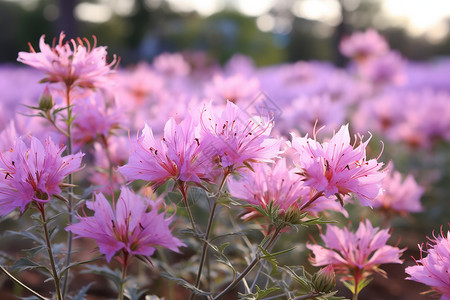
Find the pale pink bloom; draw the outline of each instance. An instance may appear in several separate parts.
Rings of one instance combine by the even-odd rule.
[[[314,133],[314,128],[318,128],[325,126],[326,133],[331,133],[338,129],[345,119],[346,115],[346,105],[341,102],[331,100],[330,95],[326,94],[325,95],[301,96],[290,102],[290,104],[283,109],[283,121],[276,125],[282,125],[286,129],[282,131],[297,129],[303,133]]]
[[[123,111],[113,103],[108,103],[101,94],[97,93],[87,98],[78,100],[73,107],[73,112],[76,116],[76,117],[73,123],[73,139],[74,143],[78,148],[86,144],[91,143],[98,139],[100,137],[107,137],[123,123],[124,117]]]
[[[161,198],[155,202],[139,196],[135,194],[128,189],[123,187],[117,203],[112,207],[106,198],[101,194],[96,194],[95,201],[87,201],[87,207],[94,212],[94,216],[79,216],[77,217],[80,222],[66,227],[66,230],[71,231],[78,237],[83,237],[95,239],[99,248],[99,252],[105,255],[108,262],[120,250],[128,254],[133,255],[152,256],[157,245],[179,253],[179,247],[185,246],[179,239],[173,236],[169,227],[172,222],[172,217],[165,219],[165,213],[158,213],[158,207],[162,202]]]
[[[401,172],[394,170],[393,165],[390,165],[387,175],[382,182],[383,193],[376,198],[373,203],[373,207],[382,209],[384,211],[390,212],[392,211],[400,213],[413,212],[419,212],[423,210],[423,207],[421,206],[420,199],[424,192],[424,189],[418,185],[413,176],[410,173],[403,181]]]
[[[228,100],[234,103],[238,103],[247,102],[253,100],[257,96],[260,91],[260,87],[258,79],[254,77],[250,78],[247,78],[240,74],[236,74],[228,77],[226,77],[219,75],[214,76],[211,83],[207,84],[205,88],[205,93],[207,98],[225,102]]]
[[[153,63],[154,69],[159,73],[165,76],[170,77],[185,76],[189,74],[191,68],[188,63],[180,53],[164,53],[154,58]]]
[[[388,51],[389,47],[387,42],[375,29],[369,29],[365,32],[355,32],[350,36],[344,37],[340,44],[340,50],[343,55],[353,58],[357,60],[363,60],[369,57],[377,56],[382,55]]]
[[[424,245],[419,245],[420,253],[420,259],[416,260],[417,265],[408,267],[405,270],[408,275],[411,275],[407,279],[422,283],[430,286],[432,290],[442,295],[442,300],[450,300],[450,245],[449,232],[447,232],[447,236],[444,236],[442,229],[440,234],[437,238],[433,233],[433,238],[429,238],[430,242],[427,243],[427,249],[424,251]],[[424,252],[427,256],[423,257]]]
[[[360,65],[359,70],[363,78],[377,86],[389,84],[398,85],[403,85],[406,81],[406,75],[404,70],[405,62],[399,53],[391,51],[383,55],[368,59],[364,64]]]
[[[213,158],[218,165],[224,168],[230,167],[235,169],[243,166],[247,163],[258,162],[270,162],[279,155],[281,140],[269,138],[270,133],[273,125],[271,120],[263,120],[263,118],[252,118],[229,100],[226,106],[223,110],[213,108],[211,104],[204,107],[201,116],[201,125],[204,142],[208,148],[208,155]]]
[[[94,185],[98,187],[96,190],[104,193],[110,193],[114,190],[118,190],[119,186],[125,183],[125,180],[122,174],[116,171],[117,167],[126,163],[131,151],[131,147],[128,138],[124,136],[119,136],[111,135],[106,139],[106,144],[98,142],[94,143],[93,151],[95,168],[91,168],[89,177],[89,181]],[[110,162],[112,165],[112,175],[110,172]]]
[[[344,125],[333,137],[329,142],[321,143],[307,137],[299,137],[293,136],[292,147],[297,151],[300,156],[296,162],[305,181],[305,184],[320,193],[323,192],[326,198],[337,194],[342,195],[353,193],[359,200],[362,205],[370,206],[373,199],[379,195],[380,191],[381,182],[385,175],[384,173],[379,171],[383,164],[374,159],[366,160],[366,148],[370,138],[363,142],[361,137],[359,145],[355,148],[350,143],[350,138],[348,125]]]
[[[19,52],[18,61],[31,66],[44,72],[46,76],[43,81],[62,84],[64,88],[76,88],[87,89],[103,87],[108,83],[108,76],[112,73],[111,69],[116,62],[115,56],[112,62],[108,63],[106,60],[107,56],[106,47],[102,46],[97,47],[95,36],[93,45],[85,38],[79,38],[64,42],[65,35],[61,32],[58,43],[51,47],[43,41],[46,36],[42,35],[39,42],[40,52],[36,52],[30,44],[30,53],[24,52]]]
[[[160,140],[155,138],[150,127],[146,124],[140,137],[138,138],[127,164],[119,168],[120,172],[130,180],[135,180],[140,179],[148,181],[152,184],[159,186],[170,179],[179,180],[183,182],[194,182],[201,185],[201,179],[205,179],[211,170],[208,166],[208,162],[202,158],[203,143],[199,139],[196,133],[196,126],[190,116],[178,124],[171,118],[166,124],[164,130],[164,137]]]
[[[402,263],[400,257],[404,250],[385,244],[390,237],[388,229],[380,229],[377,227],[373,227],[369,220],[360,223],[358,230],[354,233],[347,228],[341,229],[336,226],[331,225],[327,225],[326,233],[320,235],[325,244],[324,246],[313,244],[307,244],[307,247],[314,253],[310,260],[314,266],[320,266],[333,265],[337,272],[343,274],[345,280],[357,275],[356,281],[358,281],[374,272],[382,272],[378,269],[378,265],[390,263]]]
[[[36,138],[30,137],[30,146],[26,145],[22,138],[17,139],[14,146],[4,152],[0,153],[0,171],[2,175],[0,178],[0,215],[5,215],[18,207],[24,212],[28,204],[33,201],[44,203],[50,201],[52,195],[61,193],[60,184],[67,175],[75,172],[80,169],[81,160],[84,154],[80,153],[60,157],[66,147],[58,147],[50,138],[46,139],[44,145]]]

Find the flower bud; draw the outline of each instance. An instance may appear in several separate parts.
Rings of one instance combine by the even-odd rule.
[[[48,87],[49,86],[46,86],[39,100],[39,108],[42,110],[46,112],[51,110],[55,104],[52,96]]]
[[[321,269],[316,273],[312,276],[312,284],[314,288],[317,292],[328,292],[334,289],[336,285],[336,279],[334,269],[332,265],[328,265],[327,267]]]

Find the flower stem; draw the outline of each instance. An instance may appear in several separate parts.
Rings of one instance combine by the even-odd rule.
[[[308,200],[308,202],[301,206],[300,210],[302,211],[309,206],[316,200],[323,195],[323,191],[319,191],[321,192],[316,192],[316,194],[314,194],[314,196],[309,199],[311,200]]]
[[[127,252],[123,252],[123,260],[122,275],[121,279],[122,279],[120,288],[119,293],[119,300],[123,300],[124,298],[124,292],[126,279],[126,275],[127,271],[129,254]]]
[[[58,275],[51,245],[50,237],[47,224],[48,224],[46,219],[45,212],[44,204],[40,203],[38,203],[38,208],[41,213],[46,243],[50,262],[53,275],[52,276],[54,280],[57,298],[59,300],[63,300],[63,298],[60,287],[60,279]]]
[[[71,132],[72,118],[72,114],[71,101],[70,96],[71,86],[66,86],[67,111],[67,149],[68,155],[71,155],[73,151],[72,146],[72,137]],[[73,185],[73,178],[72,174],[68,174],[68,184],[70,185],[69,189],[68,194],[68,225],[71,225],[73,222],[73,188],[71,185]],[[72,231],[68,231],[67,242],[67,254],[65,263],[65,267],[69,266],[71,258],[73,235]],[[70,270],[67,270],[63,278],[62,295],[64,298],[68,288],[68,279],[70,275]]]
[[[238,277],[234,280],[221,292],[215,297],[214,296],[213,300],[218,300],[222,298],[234,288],[245,277],[256,265],[261,259],[261,256],[257,253],[254,258],[251,262]],[[281,230],[281,228],[277,228],[274,233],[269,242],[265,245],[264,249],[267,250],[271,248],[276,240],[277,237]]]
[[[0,264],[0,270],[3,272],[17,284],[19,285],[32,294],[38,298],[42,300],[50,300],[50,299],[43,296],[38,293],[23,283],[18,279],[16,278],[10,273],[2,266]]]
[[[198,234],[198,231],[194,221],[193,217],[188,201],[188,190],[185,182],[178,182],[178,187],[182,195],[184,204],[185,204],[186,210],[188,214],[189,219],[191,224],[191,226],[195,234]]]
[[[208,247],[209,238],[215,213],[217,207],[217,203],[214,199],[214,203],[210,212],[210,214],[206,230],[205,237],[205,241],[203,245],[201,257],[196,279],[195,284],[195,288],[199,288],[200,284],[201,276],[204,264],[205,264]],[[231,173],[229,169],[225,170],[223,178],[221,182],[218,190],[217,195],[221,195],[220,194],[225,184],[226,180],[228,176]],[[188,300],[192,300],[194,297],[194,293],[192,292]]]

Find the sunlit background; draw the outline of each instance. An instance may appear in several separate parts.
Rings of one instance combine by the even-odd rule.
[[[116,53],[122,57],[122,63],[127,64],[142,60],[149,60],[157,54],[167,51],[205,51],[220,61],[224,61],[236,52],[251,55],[259,66],[287,61],[314,59],[333,61],[341,65],[345,63],[336,50],[338,41],[343,35],[372,26],[382,32],[392,46],[410,59],[421,60],[450,53],[450,1],[446,0],[239,0],[62,0],[0,0],[0,22],[2,29],[0,35],[0,62],[15,61],[18,51],[27,50],[29,41],[36,45],[40,35],[45,34],[49,40],[63,30],[70,37],[97,35],[100,45],[108,45],[110,53]]]

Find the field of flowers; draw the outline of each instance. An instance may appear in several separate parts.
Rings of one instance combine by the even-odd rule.
[[[18,53],[18,61],[26,66],[0,65],[0,172],[0,233],[1,299],[169,299],[426,299],[433,297],[450,300],[450,242],[448,233],[450,178],[450,60],[443,59],[425,63],[410,62],[391,49],[383,37],[372,29],[343,38],[339,50],[352,61],[344,70],[326,62],[306,61],[257,68],[250,57],[237,54],[222,66],[203,53],[167,53],[157,56],[152,63],[142,62],[134,66],[121,66],[120,59],[98,44],[95,37],[66,40],[63,33],[58,37],[43,37],[30,42],[30,51]]]

